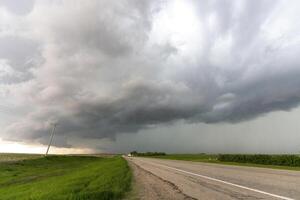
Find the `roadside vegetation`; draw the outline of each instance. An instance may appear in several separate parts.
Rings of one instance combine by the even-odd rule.
[[[197,154],[171,154],[157,155],[153,155],[148,152],[148,154],[138,153],[137,156],[141,156],[148,157],[165,159],[180,160],[190,161],[203,162],[234,165],[250,166],[259,167],[263,167],[279,169],[300,170],[300,155],[275,155],[253,154],[203,154],[205,153]]]
[[[163,152],[149,152],[143,153],[134,151],[130,153],[133,156],[137,156],[148,157],[166,159],[180,160],[193,161],[200,161],[205,162],[205,161],[209,162],[213,162],[217,161],[218,155],[208,154],[201,153],[199,154],[167,154]]]
[[[298,155],[273,155],[253,154],[222,154],[218,156],[218,160],[222,162],[229,162],[246,163],[250,163],[266,165],[274,165],[285,166],[296,167],[300,167],[300,156]]]
[[[125,160],[120,156],[108,158],[104,158],[83,156],[51,156],[41,158],[25,160],[13,162],[0,162],[0,200],[13,200],[17,199],[24,200],[68,200],[121,199],[130,188],[131,180],[131,172]]]

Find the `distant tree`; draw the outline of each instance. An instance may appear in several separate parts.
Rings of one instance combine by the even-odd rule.
[[[137,156],[139,153],[137,151],[133,151],[129,153],[133,156]]]
[[[143,152],[132,151],[131,154],[133,156],[164,156],[167,154],[164,152],[147,152],[141,153]]]

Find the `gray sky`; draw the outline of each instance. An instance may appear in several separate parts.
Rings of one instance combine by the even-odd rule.
[[[300,151],[299,123],[300,115],[300,40],[299,1],[273,1],[253,0],[213,1],[197,0],[143,1],[135,0],[121,1],[97,0],[85,1],[74,0],[40,1],[22,1],[0,0],[0,122],[1,128],[0,135],[1,141],[13,141],[28,144],[46,144],[49,137],[50,123],[59,122],[55,143],[56,147],[88,148],[97,151],[119,152],[132,150],[147,151],[188,152],[248,152],[287,153]]]

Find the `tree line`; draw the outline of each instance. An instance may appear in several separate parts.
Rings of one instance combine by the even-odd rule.
[[[164,152],[143,152],[145,153],[141,152],[133,151],[129,153],[133,156],[163,156],[167,154]]]

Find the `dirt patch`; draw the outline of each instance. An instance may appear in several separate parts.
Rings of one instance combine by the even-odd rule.
[[[155,199],[164,200],[188,200],[195,199],[186,195],[175,185],[158,177],[150,172],[145,170],[132,162],[128,160],[129,165],[133,171],[133,176],[134,178],[133,183],[133,187],[132,191],[128,194],[126,200],[138,200],[136,199],[145,200],[157,200]]]

